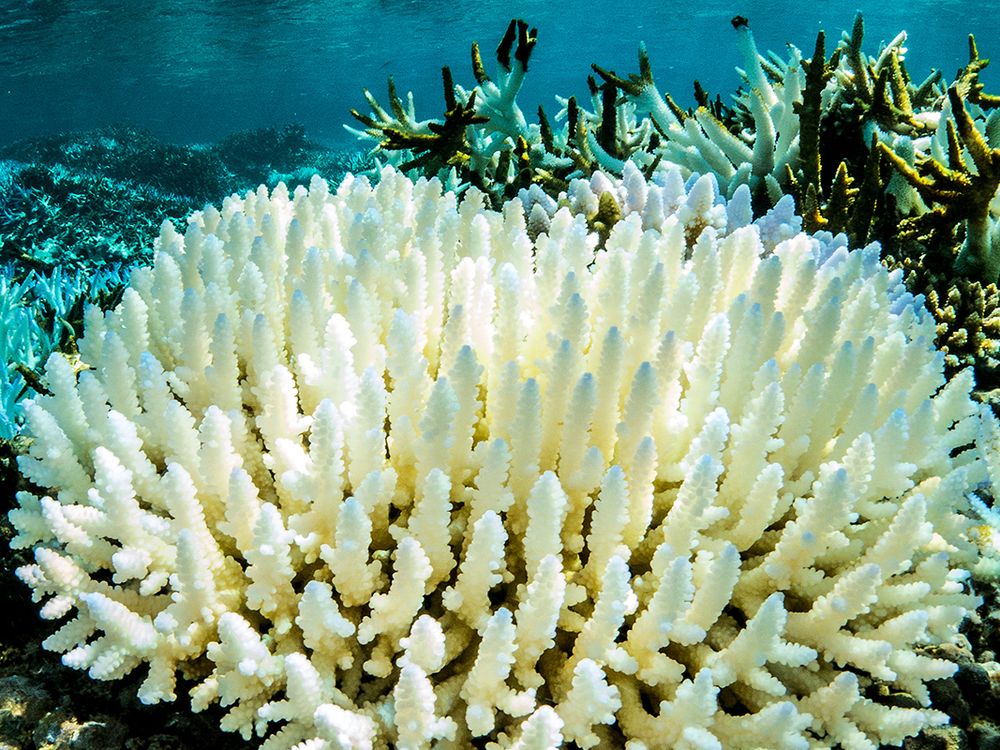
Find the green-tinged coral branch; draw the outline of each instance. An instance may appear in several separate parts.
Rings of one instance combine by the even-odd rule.
[[[973,121],[956,86],[947,90],[953,119],[947,121],[948,166],[931,157],[923,156],[914,168],[881,141],[877,146],[894,167],[920,194],[925,201],[934,206],[929,212],[903,221],[902,228],[908,235],[931,240],[935,246],[948,247],[951,243],[951,233],[958,224],[964,224],[965,237],[954,263],[956,273],[993,282],[1000,276],[1000,248],[994,246],[990,205],[1000,183],[1000,149],[992,149]],[[971,165],[966,163],[965,153],[971,161]]]

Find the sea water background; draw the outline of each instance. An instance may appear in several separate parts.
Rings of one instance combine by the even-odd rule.
[[[849,3],[820,0],[806,3],[788,0],[669,2],[631,2],[617,0],[559,3],[541,1],[377,0],[344,3],[333,0],[230,0],[0,0],[0,145],[31,136],[117,124],[145,127],[164,140],[182,143],[214,141],[236,130],[298,122],[312,138],[329,145],[351,145],[354,139],[343,128],[352,106],[367,111],[360,90],[368,86],[384,104],[386,75],[393,74],[401,92],[413,90],[419,118],[439,116],[442,110],[440,66],[450,64],[457,83],[473,86],[469,60],[469,41],[479,39],[489,71],[494,67],[493,51],[510,18],[520,16],[539,29],[539,40],[520,100],[530,118],[540,102],[552,116],[558,109],[554,94],[583,96],[592,61],[621,73],[637,72],[636,50],[640,40],[646,41],[658,85],[686,106],[692,103],[692,81],[698,78],[709,92],[729,96],[740,82],[733,68],[741,63],[729,19],[738,14],[748,17],[760,48],[784,52],[789,41],[810,56],[818,28],[827,29],[828,53],[859,9],[864,12],[868,53],[903,29],[909,33],[907,64],[913,78],[923,78],[934,65],[950,78],[967,60],[967,34],[976,33],[982,56],[1000,56],[996,22],[1000,2],[937,0]],[[1000,61],[982,77],[992,91],[1000,87]]]

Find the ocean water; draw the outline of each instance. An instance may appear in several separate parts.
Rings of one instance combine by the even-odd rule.
[[[479,40],[488,69],[492,69],[494,47],[511,17],[521,17],[537,28],[539,39],[519,101],[530,116],[540,102],[552,115],[558,108],[553,95],[584,95],[591,62],[624,73],[637,72],[636,51],[640,39],[647,44],[658,86],[683,105],[692,104],[692,82],[697,78],[710,93],[728,96],[740,83],[734,67],[740,64],[730,20],[737,13],[749,19],[760,49],[784,52],[788,42],[811,54],[818,28],[827,30],[828,52],[860,9],[866,21],[866,50],[871,54],[903,28],[909,33],[907,65],[912,77],[921,79],[935,66],[949,78],[967,61],[967,34],[976,32],[982,56],[1000,55],[1000,41],[992,33],[1000,3],[959,0],[906,0],[858,3],[778,0],[679,3],[597,0],[560,4],[538,0],[461,2],[445,0],[372,0],[348,3],[325,0],[233,0],[217,3],[189,0],[0,0],[0,145],[33,136],[121,123],[146,128],[163,140],[181,143],[212,141],[236,130],[294,123],[303,124],[311,138],[330,145],[350,145],[354,138],[341,128],[353,106],[367,112],[361,91],[368,86],[384,104],[386,75],[393,74],[401,91],[413,90],[420,119],[441,115],[440,66],[450,65],[457,83],[474,86],[469,63],[469,43]],[[982,75],[988,91],[1000,88],[1000,63]]]

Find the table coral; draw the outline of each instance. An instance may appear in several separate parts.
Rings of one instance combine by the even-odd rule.
[[[522,200],[492,211],[475,188],[462,197],[386,168],[377,187],[350,177],[333,194],[319,177],[307,189],[259,189],[193,215],[183,236],[165,224],[152,268],[136,270],[118,308],[88,313],[78,372],[59,354],[48,359],[45,393],[24,406],[32,444],[19,466],[36,490],[19,492],[14,546],[34,549],[35,562],[18,569],[48,619],[66,620],[44,643],[69,665],[106,680],[145,669],[139,696],[147,703],[177,699],[178,675],[190,680],[193,709],[222,704],[225,729],[262,737],[266,750],[369,748],[733,748],[877,747],[947,720],[930,705],[926,682],[953,673],[955,665],[921,654],[916,647],[950,641],[978,601],[967,573],[981,558],[970,491],[986,479],[999,432],[992,415],[972,401],[967,371],[946,384],[932,316],[879,262],[877,246],[852,251],[828,234],[806,235],[781,223],[781,211],[751,224],[747,197],[726,205],[709,176],[688,186],[675,172],[654,181],[601,179],[625,209],[601,248],[582,215],[557,208],[532,241]],[[911,708],[879,702],[883,685],[912,695]],[[593,181],[567,190],[579,201],[596,199]]]

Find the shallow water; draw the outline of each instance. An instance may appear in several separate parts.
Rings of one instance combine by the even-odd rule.
[[[953,0],[867,3],[767,1],[737,3],[705,0],[681,9],[665,2],[623,4],[607,0],[562,4],[533,0],[456,3],[449,0],[385,0],[354,3],[238,0],[218,4],[183,0],[0,0],[0,145],[31,136],[121,123],[147,128],[162,139],[178,142],[208,142],[235,130],[299,122],[312,137],[330,144],[348,144],[353,138],[342,129],[352,107],[365,108],[360,89],[367,86],[384,102],[386,75],[393,73],[401,91],[413,90],[421,119],[441,113],[440,65],[451,65],[456,81],[471,87],[469,41],[480,40],[488,70],[492,68],[492,51],[512,15],[522,17],[539,29],[539,40],[520,102],[529,115],[540,102],[553,114],[558,108],[553,94],[584,95],[592,61],[622,73],[637,71],[636,50],[640,39],[647,43],[658,85],[685,106],[691,104],[692,81],[698,78],[710,93],[730,94],[740,82],[733,68],[740,63],[729,18],[738,13],[749,18],[760,48],[782,52],[789,41],[810,56],[818,29],[826,28],[828,52],[860,8],[866,16],[866,50],[870,54],[904,28],[909,32],[907,64],[912,76],[921,80],[933,65],[950,77],[967,59],[967,33],[977,33],[982,56],[1000,55],[1000,43],[991,39],[998,3],[972,3]],[[999,88],[1000,66],[983,74],[989,91]]]

